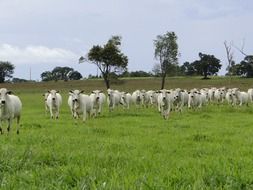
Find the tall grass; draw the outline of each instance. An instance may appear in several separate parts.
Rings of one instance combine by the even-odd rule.
[[[253,189],[252,159],[253,151],[253,116],[253,106],[236,108],[225,105],[210,105],[200,110],[184,110],[182,114],[175,112],[171,113],[169,120],[163,120],[155,108],[139,108],[131,107],[130,111],[120,107],[110,113],[105,105],[103,114],[97,118],[89,118],[85,124],[80,120],[76,125],[71,116],[67,103],[68,89],[77,88],[89,91],[101,87],[90,84],[86,86],[84,82],[61,83],[50,83],[26,84],[22,87],[18,85],[6,86],[18,94],[23,102],[22,125],[19,136],[15,132],[15,124],[12,128],[10,135],[6,131],[6,124],[3,128],[5,132],[0,138],[1,149],[0,154],[0,189]],[[45,89],[56,88],[62,90],[63,102],[59,120],[52,120],[49,116],[44,114],[44,105],[42,94]],[[125,89],[141,88],[140,81],[133,82],[127,81],[124,85],[114,87]],[[246,89],[250,84],[247,79],[239,82]],[[175,79],[175,85],[184,85],[183,79]],[[144,81],[143,87],[156,88],[148,84]],[[217,79],[219,84],[223,86],[222,79]],[[95,84],[100,81],[89,81]],[[205,84],[201,81],[200,86]],[[247,86],[243,83],[247,81]]]

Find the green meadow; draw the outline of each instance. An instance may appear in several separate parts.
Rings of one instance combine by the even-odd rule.
[[[105,91],[105,86],[102,80],[85,80],[81,81],[34,83],[6,84],[0,85],[7,88],[20,97],[23,104],[20,133],[16,135],[16,124],[12,126],[11,131],[8,135],[6,123],[3,123],[4,134],[0,136],[0,189],[114,189],[166,189],[197,189],[253,189],[253,106],[232,107],[228,105],[209,105],[197,110],[190,110],[184,109],[182,113],[172,112],[168,120],[164,120],[155,108],[136,108],[132,106],[129,110],[118,107],[111,113],[105,104],[102,115],[96,118],[89,118],[84,124],[80,119],[76,124],[72,117],[67,103],[68,91],[72,89],[81,89],[88,93],[96,89],[101,89]],[[208,87],[239,87],[242,91],[253,87],[253,79],[228,78],[216,77],[209,80],[202,80],[198,78],[167,78],[166,89],[179,87],[186,89]],[[160,79],[147,78],[149,79],[123,79],[112,84],[113,89],[130,92],[136,89],[160,89]],[[60,91],[63,97],[63,103],[58,120],[50,119],[48,112],[45,116],[43,94],[48,89],[56,89]]]

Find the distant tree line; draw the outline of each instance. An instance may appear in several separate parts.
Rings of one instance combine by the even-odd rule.
[[[157,62],[153,67],[152,71],[148,72],[140,70],[138,71],[128,71],[128,58],[121,50],[121,36],[112,36],[104,45],[93,45],[86,55],[79,58],[79,63],[85,62],[87,63],[94,64],[101,73],[94,76],[91,73],[87,78],[99,78],[103,79],[107,88],[110,88],[111,81],[115,82],[118,78],[129,77],[161,77],[161,89],[164,89],[165,78],[168,76],[203,76],[203,79],[208,79],[210,76],[217,75],[222,66],[220,60],[213,55],[203,53],[199,52],[199,58],[192,62],[184,62],[181,66],[178,62],[179,52],[178,53],[177,35],[173,32],[167,32],[162,35],[157,35],[155,40],[153,40],[154,50],[154,57]],[[230,76],[253,77],[253,55],[246,54],[243,50],[244,44],[241,49],[240,49],[231,43],[224,42],[228,63],[226,75]],[[79,72],[70,67],[62,67],[58,66],[51,71],[46,71],[40,74],[42,81],[56,81],[61,80],[65,81],[72,80],[79,80],[83,77]],[[7,82],[26,82],[31,80],[16,78],[12,76],[14,72],[15,66],[11,63],[7,61],[0,61],[0,83]],[[238,63],[234,62],[232,47],[236,48],[240,52],[245,56],[243,60]]]
[[[42,81],[55,81],[62,80],[66,81],[71,80],[79,80],[83,77],[82,76],[79,72],[74,70],[73,68],[67,67],[56,67],[51,71],[46,71],[41,74],[41,77]]]

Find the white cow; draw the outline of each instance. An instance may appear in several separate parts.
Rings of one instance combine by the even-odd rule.
[[[172,95],[171,97],[172,92],[168,90],[164,89],[163,89],[159,91],[158,100],[158,111],[161,112],[161,116],[162,115],[164,119],[168,119],[169,118],[170,110],[171,112],[171,107],[173,102],[172,101]]]
[[[145,92],[143,98],[144,96],[144,103],[146,107],[153,105],[156,101],[155,100],[155,91],[153,90],[149,90]]]
[[[197,108],[195,107],[201,108],[202,106],[204,96],[199,92],[195,90],[197,89],[194,89],[189,92],[188,93],[188,108]]]
[[[187,105],[188,103],[188,92],[186,90],[182,90],[178,88],[179,89],[176,89],[173,91],[175,99],[174,105],[175,104],[177,110],[181,112],[182,112],[183,106]]]
[[[92,99],[93,107],[93,108],[95,112],[95,116],[98,116],[96,115],[101,114],[103,105],[105,103],[106,97],[104,93],[100,90],[94,90],[90,95],[91,101]]]
[[[226,93],[225,98],[227,102],[227,103],[232,105],[233,103],[232,89],[228,89]]]
[[[75,119],[79,118],[80,114],[82,114],[83,118],[83,122],[85,122],[87,118],[87,113],[90,117],[93,113],[94,115],[93,105],[92,101],[89,95],[83,94],[82,95],[83,91],[77,90],[70,90],[69,93],[70,96],[69,97],[68,103],[72,112],[72,114]]]
[[[120,103],[121,97],[121,93],[117,90],[108,89],[107,91],[108,93],[107,102],[109,107],[109,111],[111,111],[116,107],[114,106],[118,106]]]
[[[130,105],[132,101],[132,97],[130,93],[122,92],[121,93],[121,98],[120,103],[128,109],[130,108]]]
[[[135,90],[132,94],[132,98],[133,104],[137,105],[135,106],[140,106],[142,104],[143,100],[143,93],[139,90]]]
[[[50,115],[52,119],[54,118],[58,119],[59,117],[60,105],[61,107],[62,101],[62,97],[59,92],[60,91],[52,90],[47,92],[50,94],[48,95],[47,100],[46,102],[48,107],[49,107]]]
[[[252,103],[253,101],[253,88],[249,88],[251,89],[248,89],[248,93],[250,102]]]
[[[44,99],[45,109],[45,114],[46,116],[48,109],[49,111],[49,108],[47,104],[47,98],[49,94],[49,92],[45,92],[43,95]]]
[[[12,92],[7,90],[6,88],[1,88],[0,91],[0,130],[1,134],[3,134],[2,125],[2,121],[7,120],[8,122],[8,127],[7,129],[9,133],[13,119],[17,118],[17,134],[19,134],[19,130],[20,120],[21,114],[22,104],[18,96],[12,95]]]
[[[249,94],[247,92],[243,92],[238,90],[239,91],[237,91],[232,94],[234,98],[234,101],[237,101],[235,100],[239,101],[239,105],[242,106],[244,104],[248,105],[248,104],[250,100]]]
[[[209,102],[213,102],[214,100],[214,94],[217,88],[213,87],[209,89],[208,90],[208,98]]]

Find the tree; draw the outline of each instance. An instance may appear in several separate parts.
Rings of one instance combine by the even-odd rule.
[[[248,77],[253,77],[253,57],[252,55],[248,55],[246,56],[245,56],[244,60],[240,62],[239,72],[240,74],[245,76]]]
[[[49,81],[54,80],[53,76],[51,71],[46,71],[41,74],[42,81]]]
[[[185,75],[190,76],[197,75],[197,72],[193,64],[188,62],[185,62],[180,68],[182,74]]]
[[[178,48],[177,41],[176,43],[177,38],[176,34],[173,32],[167,32],[166,34],[157,36],[156,40],[154,40],[155,52],[154,54],[155,58],[155,59],[159,60],[160,67],[161,71],[161,75],[162,79],[161,89],[164,89],[166,75],[168,74],[171,68],[173,68],[173,66],[178,64]]]
[[[112,76],[112,73],[120,73],[124,72],[127,68],[128,60],[127,56],[126,56],[122,53],[120,49],[121,41],[121,37],[119,36],[112,36],[105,45],[101,46],[99,45],[95,45],[90,49],[88,53],[87,58],[81,57],[80,56],[79,62],[81,62],[86,61],[96,65],[100,71],[108,90],[110,87],[110,76]]]
[[[69,73],[70,73],[74,71],[74,69],[69,67],[55,67],[52,71],[53,78],[56,80],[62,80],[66,81],[70,78],[68,77]]]
[[[74,71],[70,73],[68,77],[69,77],[70,80],[79,80],[83,77],[82,76],[78,71]]]
[[[194,67],[194,68],[197,72],[199,74],[205,77],[202,79],[208,79],[207,75],[213,75],[217,73],[220,69],[222,65],[220,64],[220,60],[218,59],[213,55],[209,55],[201,53],[199,53],[200,60],[197,60],[192,63]]]
[[[7,61],[0,61],[0,83],[4,83],[6,78],[12,78],[12,74],[14,73],[14,67],[15,69],[14,65]]]
[[[62,80],[66,81],[71,80],[78,80],[82,78],[82,76],[79,72],[74,70],[73,68],[67,67],[56,67],[51,71],[46,71],[41,74],[42,81],[50,81],[54,80],[55,81]]]
[[[228,63],[227,69],[226,70],[228,71],[228,75],[231,75],[230,70],[231,67],[234,61],[233,60],[234,54],[231,49],[232,45],[232,43],[229,44],[229,46],[225,40],[224,44],[226,52]]]

